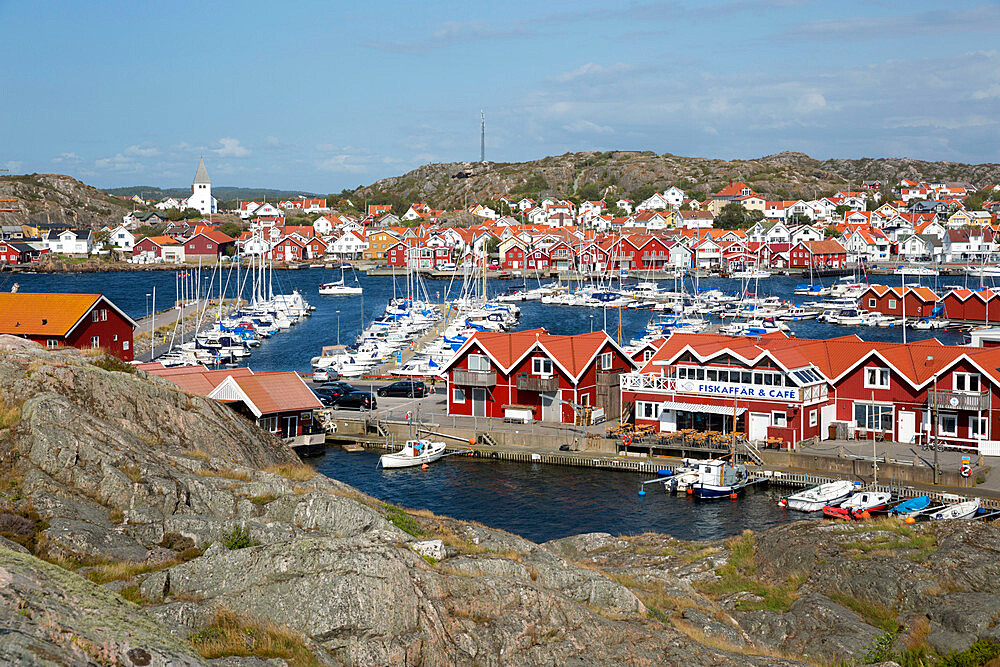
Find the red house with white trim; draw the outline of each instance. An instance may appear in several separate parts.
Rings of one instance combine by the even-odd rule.
[[[617,374],[634,370],[638,366],[605,331],[569,336],[548,334],[543,328],[528,331],[495,333],[478,332],[470,338],[442,370],[448,379],[448,414],[487,417],[503,417],[513,412],[529,412],[534,420],[574,423],[578,412],[585,406],[604,408],[608,392],[598,392],[599,384],[617,394]]]
[[[844,268],[847,264],[847,251],[836,239],[826,239],[818,241],[804,241],[794,244],[789,250],[789,266],[793,268]]]
[[[903,301],[901,297],[903,287],[890,287],[882,285],[870,285],[859,300],[862,309],[869,312],[877,312],[887,315],[900,316],[904,314]],[[934,309],[938,301],[937,295],[927,287],[915,287],[905,286],[905,315],[909,317],[930,317],[934,315]]]

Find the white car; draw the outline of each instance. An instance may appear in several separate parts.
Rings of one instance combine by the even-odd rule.
[[[447,262],[449,263],[442,263],[437,265],[436,269],[440,271],[454,271],[458,269],[455,263]]]
[[[317,369],[313,371],[312,378],[312,382],[327,382],[331,380],[329,371],[326,369]]]

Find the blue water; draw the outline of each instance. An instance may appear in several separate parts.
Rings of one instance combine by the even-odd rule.
[[[322,473],[341,480],[385,501],[476,521],[541,541],[591,531],[627,534],[655,531],[686,539],[715,539],[806,517],[777,508],[778,490],[758,491],[736,501],[699,502],[652,491],[644,497],[637,496],[638,482],[647,476],[596,469],[495,462],[453,456],[425,470],[375,471],[375,453],[347,453],[335,448],[315,461]],[[316,294],[319,284],[340,278],[340,270],[318,269],[273,272],[276,294],[297,289],[317,308],[313,317],[263,342],[248,362],[256,370],[308,370],[310,357],[318,355],[322,346],[339,342],[350,343],[370,319],[380,314],[393,292],[393,278],[357,275],[365,290],[363,297],[326,297]],[[104,293],[136,319],[147,314],[153,285],[157,287],[157,309],[161,309],[174,300],[174,271],[141,271],[98,274],[0,274],[0,291],[7,291],[16,279],[22,292]],[[523,303],[519,329],[543,327],[556,334],[580,333],[605,327],[603,310]],[[789,324],[799,337],[827,338],[855,333],[868,340],[901,341],[899,328],[842,327],[813,321]],[[795,277],[773,277],[760,282],[761,294],[773,294],[797,303],[807,298],[792,297],[792,289],[803,280]],[[621,312],[624,341],[641,334],[652,313],[626,309]],[[454,296],[460,286],[431,280],[425,283],[432,299],[443,303]],[[961,335],[950,331],[908,331],[908,340],[936,337],[944,343],[959,343]],[[737,281],[716,278],[701,280],[702,288],[738,289]],[[493,280],[489,287],[497,292],[517,287],[518,281]],[[617,337],[618,311],[608,311],[608,331]],[[403,279],[396,279],[398,294],[406,287]],[[202,280],[207,284],[210,272],[204,271]]]
[[[317,268],[273,272],[275,294],[298,289],[316,309],[312,317],[262,343],[247,364],[258,370],[308,370],[310,358],[318,355],[323,345],[350,343],[369,321],[383,312],[386,303],[393,295],[393,279],[389,277],[368,277],[359,273],[358,278],[364,289],[363,296],[341,297],[320,296],[317,292],[319,284],[340,278],[339,270]],[[134,318],[145,316],[151,304],[152,286],[157,288],[157,309],[161,310],[174,300],[175,280],[173,271],[138,271],[133,272],[90,274],[5,274],[0,279],[0,291],[8,291],[13,281],[19,282],[21,292],[104,293]],[[527,302],[519,305],[523,314],[518,329],[545,328],[554,334],[575,334],[603,328],[606,323],[604,310]],[[812,321],[788,323],[799,338],[828,338],[856,333],[865,340],[902,341],[900,328],[846,327]],[[794,296],[791,291],[804,279],[776,276],[759,282],[761,295],[773,295],[798,303],[811,298]],[[623,341],[639,336],[652,315],[649,311],[623,309],[621,313]],[[460,288],[458,282],[427,280],[425,284],[432,300],[443,303],[457,294]],[[912,341],[935,337],[945,344],[961,344],[961,333],[940,330],[917,331],[908,328],[907,339]],[[740,282],[728,279],[712,278],[699,281],[703,289],[737,290]],[[519,286],[517,280],[490,280],[490,291],[502,292]],[[608,310],[606,314],[608,332],[617,338],[618,310]],[[395,280],[397,294],[404,294],[405,280],[400,277]],[[210,271],[203,270],[202,281],[208,287]]]
[[[777,489],[752,491],[737,500],[699,501],[685,495],[670,496],[658,485],[648,485],[646,496],[638,496],[639,483],[652,476],[624,472],[539,464],[500,462],[456,456],[435,463],[426,470],[415,468],[384,471],[376,468],[378,454],[370,452],[349,453],[337,447],[310,461],[322,473],[344,482],[382,500],[405,507],[427,509],[437,514],[475,521],[524,536],[536,543],[587,532],[606,532],[616,535],[629,535],[652,531],[687,540],[712,540],[739,534],[745,529],[760,530],[789,521],[821,518],[816,512],[808,515],[779,508],[776,503],[782,492]]]

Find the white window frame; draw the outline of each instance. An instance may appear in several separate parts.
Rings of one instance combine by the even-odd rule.
[[[788,421],[787,416],[787,412],[783,411],[772,411],[772,417],[771,424],[776,427],[783,428],[787,428]]]
[[[91,347],[92,349],[96,349],[100,347],[100,337],[98,336],[92,336],[91,339]]]
[[[489,359],[486,355],[478,354],[470,354],[468,358],[468,370],[471,372],[488,372],[490,367]]]
[[[893,309],[897,307],[897,303],[895,299],[889,299],[887,305],[889,309]]]
[[[600,355],[600,366],[601,370],[608,370],[612,367],[613,363],[613,354],[610,352],[605,352]]]
[[[818,424],[818,410],[811,410],[809,418],[809,426],[814,427]]]
[[[970,439],[982,440],[987,439],[989,428],[989,417],[978,415],[973,415],[968,418],[969,436]]]
[[[452,398],[453,403],[462,404],[466,402],[466,393],[464,389],[456,386],[457,387],[453,387]]]
[[[874,389],[889,389],[891,384],[891,372],[889,368],[870,366],[864,367],[864,387]]]
[[[980,374],[976,373],[960,372],[952,373],[952,388],[954,392],[977,394],[981,393],[982,389],[982,382]],[[978,389],[970,389],[973,379]],[[962,388],[959,388],[959,380],[962,380],[961,384],[966,385]]]
[[[954,413],[938,413],[937,435],[946,436],[957,436],[958,422],[958,415]],[[953,420],[954,426],[954,430],[946,430],[943,425],[945,419]]]
[[[49,349],[53,349],[58,347],[59,343],[60,342],[56,339],[48,339],[46,343],[46,347]]]
[[[874,298],[869,298],[868,303],[869,308],[875,308],[877,304],[877,300]]]
[[[546,357],[532,357],[532,375],[543,377],[551,377],[553,374],[553,365],[552,360]],[[544,370],[547,365],[548,371]]]
[[[124,340],[122,345],[122,349],[127,351],[130,347],[130,343],[128,340]]]

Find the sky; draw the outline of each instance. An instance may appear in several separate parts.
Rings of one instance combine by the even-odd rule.
[[[757,157],[791,149],[821,159],[895,156],[977,163],[996,162],[1000,127],[1000,3],[782,0],[702,2],[594,2],[587,0],[476,2],[264,2],[260,1],[78,2],[0,0],[3,36],[0,119],[0,165],[13,173],[64,172],[98,187],[141,185],[187,187],[202,156],[214,184],[334,193],[433,162],[479,160],[481,108],[487,115],[486,159],[511,163],[574,151],[623,149],[729,159]]]

